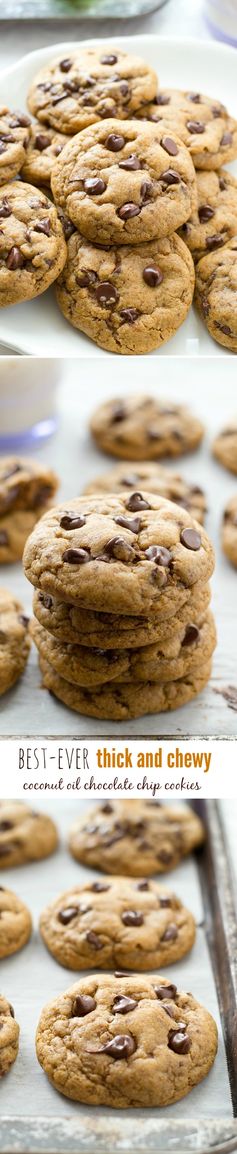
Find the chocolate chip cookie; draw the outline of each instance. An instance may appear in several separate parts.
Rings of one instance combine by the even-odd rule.
[[[126,463],[122,468],[124,475],[124,489],[139,487],[141,483],[136,471],[138,461],[145,461],[144,469],[147,469],[147,460],[158,459],[164,457],[176,457],[192,451],[200,444],[204,434],[204,429],[200,420],[184,405],[168,401],[161,401],[156,397],[135,393],[124,397],[114,397],[97,408],[92,415],[90,426],[91,433],[100,449],[112,456],[126,458]],[[131,473],[131,481],[127,482],[127,464],[128,460]],[[135,477],[130,463],[135,460]],[[172,501],[174,496],[172,491]]]
[[[237,353],[237,233],[220,251],[213,252],[199,261],[196,270],[196,278],[195,301],[198,310],[211,336],[220,344]]]
[[[196,177],[192,160],[187,150],[176,136],[169,137],[156,125],[135,121],[106,120],[91,127],[73,137],[54,165],[51,180],[54,198],[83,235],[92,242],[104,245],[138,244],[170,235],[188,218],[197,205]]]
[[[172,682],[185,677],[190,672],[197,672],[210,660],[216,644],[216,631],[213,616],[210,612],[201,623],[196,624],[191,621],[186,625],[182,625],[179,631],[174,630],[172,637],[167,638],[165,625],[159,642],[136,649],[118,649],[103,650],[90,648],[77,644],[65,644],[57,640],[40,625],[38,621],[32,621],[31,629],[33,638],[41,656],[68,682],[75,686],[88,688],[92,691],[94,686],[99,688],[113,681],[113,689],[118,682],[122,682],[124,686],[138,682]]]
[[[40,929],[45,944],[59,963],[69,969],[75,970],[124,968],[139,971],[150,970],[172,964],[189,952],[195,940],[195,922],[192,914],[182,904],[175,894],[151,881],[109,877],[103,882],[96,880],[80,886],[76,885],[61,895],[42,912],[40,920]],[[126,1012],[125,1005],[120,1012]]]
[[[221,431],[214,440],[212,448],[213,454],[222,465],[232,473],[237,474],[237,420],[230,421],[228,426]]]
[[[82,979],[44,1008],[38,1026],[36,1038],[36,1050],[38,1059],[54,1087],[69,1098],[93,1105],[103,1105],[117,1108],[166,1106],[182,1098],[207,1075],[215,1059],[217,1048],[217,1028],[211,1015],[189,994],[179,992],[174,984],[156,974],[140,976],[136,974],[126,975],[117,971],[115,975],[96,975]]]
[[[231,117],[223,104],[216,100],[196,92],[184,92],[173,89],[160,89],[152,104],[146,108],[142,107],[136,115],[147,118],[157,123],[162,122],[166,129],[174,130],[183,142],[191,155],[196,168],[208,170],[216,169],[234,159],[237,155],[237,121]]]
[[[21,560],[25,543],[37,520],[49,507],[53,497],[58,487],[58,478],[52,470],[30,458],[7,456],[0,459],[0,564]]]
[[[188,703],[204,689],[211,677],[211,662],[202,667],[200,672],[190,670],[186,677],[173,682],[160,683],[144,682],[138,682],[131,684],[117,682],[96,687],[91,690],[72,685],[59,675],[46,659],[40,656],[39,662],[42,675],[42,684],[62,702],[69,708],[83,715],[95,717],[99,719],[115,721],[125,721],[148,714],[156,714],[177,709]]]
[[[59,641],[105,650],[142,647],[160,640],[165,635],[167,640],[177,635],[183,626],[188,626],[191,622],[195,625],[204,619],[210,603],[210,586],[198,582],[189,590],[186,602],[177,612],[163,618],[159,615],[150,617],[101,613],[82,609],[58,600],[50,595],[42,593],[36,589],[33,598],[33,611],[39,623]]]
[[[135,485],[139,488],[145,488],[147,492],[157,493],[187,509],[196,520],[203,524],[207,508],[205,494],[199,486],[188,482],[181,476],[173,473],[165,467],[154,462],[146,461],[142,464],[136,460],[132,466],[130,460],[115,466],[104,474],[94,478],[83,490],[85,494],[110,492],[115,493],[123,491],[127,488],[133,490]]]
[[[15,1019],[13,1006],[9,1003],[3,995],[0,995],[0,1077],[7,1073],[16,1059],[18,1053],[19,1043],[19,1027]]]
[[[0,869],[9,868],[46,858],[56,849],[58,838],[56,827],[52,819],[44,813],[39,813],[30,809],[30,806],[18,801],[0,801]]]
[[[41,591],[84,608],[94,609],[114,613],[142,615],[172,613],[185,603],[190,589],[195,583],[208,581],[214,569],[214,554],[212,545],[203,527],[191,518],[188,512],[161,497],[133,491],[128,497],[127,493],[116,496],[80,497],[70,502],[70,507],[61,505],[50,511],[38,522],[25,547],[24,561],[26,577]]]
[[[184,223],[179,233],[188,246],[195,263],[208,253],[221,249],[231,238],[237,234],[237,179],[225,169],[210,172],[200,171],[196,175],[197,179],[198,207],[192,214],[188,222]]]
[[[140,877],[141,873],[148,876],[154,873],[162,873],[176,867],[183,858],[204,841],[204,826],[190,806],[176,807],[133,799],[111,802],[107,802],[88,808],[87,813],[76,819],[69,835],[69,848],[74,857],[85,865],[109,873]]]
[[[228,502],[225,508],[223,516],[222,525],[221,538],[223,551],[235,568],[237,568],[237,495],[235,494]]]
[[[44,124],[49,125],[61,132],[72,135],[93,124],[97,121],[112,117],[126,118],[135,112],[142,102],[152,100],[156,95],[158,83],[156,74],[143,59],[112,48],[106,43],[104,47],[80,47],[70,53],[70,57],[62,59],[58,57],[44,67],[35,77],[28,93],[28,105],[31,112]]]
[[[17,681],[23,672],[29,655],[30,647],[30,640],[28,628],[29,620],[25,615],[21,604],[14,598],[10,592],[0,587],[0,696],[7,692]]]
[[[32,922],[30,912],[26,906],[15,893],[8,889],[0,886],[0,959],[1,959],[16,953],[28,942],[32,931]]]
[[[0,191],[0,308],[22,301],[32,299],[45,291],[61,272],[66,260],[66,244],[62,227],[54,204],[42,191],[38,191],[34,186],[20,181],[14,181],[3,186]]]
[[[56,293],[58,304],[64,316],[75,328],[80,330],[107,351],[127,355],[144,354],[158,348],[172,337],[186,318],[192,301],[194,285],[194,268],[192,258],[187,247],[177,235],[158,241],[153,241],[135,246],[122,246],[118,248],[100,248],[83,239],[76,231],[69,240],[67,247],[67,263],[57,282]]]
[[[25,151],[28,143],[31,123],[30,118],[24,113],[18,112],[11,112],[5,105],[0,105],[0,187],[13,178],[21,171],[25,158]]]
[[[24,162],[22,168],[22,176],[25,181],[37,186],[50,186],[51,182],[51,176],[55,162],[68,140],[68,136],[53,129],[44,127],[39,121],[31,126],[29,134],[29,138],[24,157]]]

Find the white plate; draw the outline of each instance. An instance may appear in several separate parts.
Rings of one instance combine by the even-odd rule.
[[[108,41],[97,39],[83,42],[83,46],[88,45],[95,46],[107,44],[142,56],[158,71],[161,85],[200,90],[221,100],[228,106],[232,114],[237,117],[236,67],[237,58],[235,49],[216,42],[173,39],[149,36],[117,37]],[[64,319],[57,308],[52,288],[33,301],[2,310],[0,314],[0,342],[13,346],[19,351],[39,355],[76,356],[109,356],[85,336],[71,327]],[[11,107],[26,108],[26,93],[36,72],[49,60],[58,55],[68,56],[77,46],[75,41],[62,43],[30,53],[2,74],[0,85],[0,101],[6,101]],[[188,318],[173,338],[153,355],[228,355],[227,351],[213,341],[195,311],[191,309]],[[237,162],[231,169],[237,172]]]

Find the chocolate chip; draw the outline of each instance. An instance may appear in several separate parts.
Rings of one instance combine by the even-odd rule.
[[[51,235],[50,234],[50,221],[49,217],[47,217],[33,226],[34,230],[35,231],[41,233],[42,233],[47,236]]]
[[[230,327],[227,325],[223,325],[217,322],[216,321],[216,326],[223,334],[227,336],[231,336],[232,335]]]
[[[142,914],[135,910],[126,910],[122,915],[122,920],[125,925],[132,926],[139,926],[143,924],[144,918]]]
[[[132,998],[121,995],[117,995],[114,1000],[112,1008],[112,1012],[117,1013],[125,1014],[134,1010],[137,1006],[137,1002]]]
[[[21,127],[26,127],[30,126],[31,122],[30,118],[27,115],[20,113],[17,112],[15,116],[14,125],[16,127],[20,126]],[[14,126],[12,121],[10,126]]]
[[[88,995],[77,995],[74,1001],[71,1013],[71,1017],[82,1017],[86,1016],[93,1011],[96,1007],[96,1002],[94,998]]]
[[[8,535],[6,531],[4,530],[0,530],[0,546],[8,545],[9,541]]]
[[[72,60],[71,62],[70,58],[66,58],[60,62],[60,70],[65,73],[67,73],[70,69],[72,65]]]
[[[106,183],[100,178],[86,178],[84,181],[84,189],[90,196],[96,195],[100,195],[105,191],[106,187]]]
[[[28,627],[29,621],[31,619],[27,616],[23,614],[18,615],[18,617],[19,623],[26,627]]]
[[[150,198],[151,195],[153,190],[153,186],[151,182],[145,181],[143,181],[143,182],[140,189],[141,196],[143,200],[144,201],[145,201]]]
[[[185,1054],[189,1052],[191,1043],[189,1036],[178,1031],[170,1031],[169,1035],[168,1046],[172,1051],[178,1054]]]
[[[43,604],[45,608],[49,610],[52,608],[53,604],[53,598],[49,595],[39,593],[39,601]]]
[[[126,506],[130,511],[135,512],[139,512],[142,510],[151,509],[151,505],[148,503],[140,492],[134,492],[129,498],[127,502],[126,501]]]
[[[110,888],[110,886],[100,882],[94,882],[90,887],[91,891],[100,893],[101,892],[105,892],[109,890]]]
[[[206,298],[202,298],[201,302],[202,306],[202,310],[203,314],[204,317],[208,316],[209,312],[209,303],[207,299]]]
[[[117,523],[126,528],[132,532],[136,534],[140,532],[141,520],[139,517],[129,520],[128,518],[121,516],[119,516],[114,518],[115,523]]]
[[[198,628],[195,624],[191,624],[186,626],[185,634],[184,638],[182,642],[182,647],[184,646],[188,646],[196,641],[200,636],[200,632]]]
[[[85,525],[87,519],[82,515],[66,514],[61,517],[60,523],[60,527],[61,527],[67,530],[73,530],[81,527]]]
[[[187,528],[188,529],[183,529],[180,536],[180,540],[183,545],[190,550],[196,551],[200,549],[201,545],[201,537],[199,533],[195,530]]]
[[[119,218],[126,221],[131,218],[135,217],[140,214],[141,210],[140,206],[131,202],[121,206],[120,208],[116,210]]]
[[[37,149],[41,152],[45,150],[49,145],[51,143],[50,138],[50,137],[45,134],[41,133],[35,137],[34,144]]]
[[[98,935],[93,931],[88,931],[86,934],[86,939],[91,946],[91,947],[97,951],[101,950],[103,948],[103,944],[100,939]]]
[[[160,896],[162,897],[159,898],[159,903],[161,908],[169,908],[171,905],[171,901],[169,898]]]
[[[125,138],[121,135],[112,133],[108,135],[108,136],[105,142],[105,147],[106,147],[113,152],[121,151],[125,144]]]
[[[0,833],[6,832],[14,828],[14,823],[8,820],[2,820],[4,821],[0,821]]]
[[[113,406],[110,419],[111,423],[116,423],[120,422],[124,420],[126,416],[126,410],[124,405],[119,403],[119,404]]]
[[[68,924],[77,916],[79,912],[79,908],[77,907],[68,907],[63,910],[60,911],[58,915],[58,919],[63,925],[67,925]]]
[[[233,139],[233,135],[231,132],[227,131],[223,134],[223,135],[220,142],[220,145],[223,146],[231,144]]]
[[[178,930],[176,925],[174,924],[170,924],[165,931],[161,939],[160,938],[161,942],[172,941],[176,940],[176,939],[178,935]]]
[[[188,99],[193,102],[198,104],[199,102],[200,104],[201,98],[200,93],[190,92],[191,93],[187,93],[187,99]]]
[[[119,295],[114,285],[109,281],[105,281],[100,283],[95,291],[96,298],[99,304],[103,307],[110,307],[114,305],[119,298]]]
[[[142,168],[142,164],[138,158],[135,154],[130,154],[132,155],[119,162],[119,168],[121,168],[128,171],[134,171],[138,170]]]
[[[170,998],[171,1000],[175,999],[177,992],[177,986],[171,983],[168,985],[162,985],[154,986],[154,990],[158,999],[162,1000],[166,998]]]
[[[113,806],[108,802],[101,807],[101,811],[102,813],[111,814],[113,811]]]
[[[2,202],[0,204],[0,217],[1,219],[6,218],[10,216],[12,211],[9,203],[7,199],[8,198],[3,198]]]
[[[119,970],[114,972],[114,976],[117,978],[129,977],[131,976],[129,971],[123,971]]]
[[[140,891],[145,891],[149,890],[149,882],[145,879],[136,884],[136,888]]]
[[[89,288],[94,285],[97,280],[97,274],[92,270],[84,270],[80,275],[76,277],[76,281],[79,286]]]
[[[105,551],[111,557],[123,562],[131,562],[135,559],[136,555],[134,550],[130,544],[121,537],[116,537],[109,540],[105,547]]]
[[[134,308],[125,308],[121,311],[120,315],[121,317],[125,322],[126,323],[133,324],[141,314],[140,315],[140,311]]]
[[[166,95],[168,94],[164,93],[160,92],[161,93],[158,93],[153,102],[154,103],[159,106],[160,105],[165,105],[170,104],[170,98]]]
[[[129,1058],[136,1049],[136,1044],[134,1039],[131,1034],[125,1035],[117,1035],[101,1047],[96,1051],[92,1051],[95,1053],[106,1053],[115,1060],[117,1060]]]
[[[178,147],[174,140],[171,138],[167,136],[167,137],[162,138],[161,143],[162,146],[167,153],[174,156],[178,154]]]
[[[12,1005],[12,1004],[9,1003],[9,1006],[10,1014],[13,1019],[15,1018],[15,1014],[14,1009]]]
[[[221,234],[215,234],[215,235],[207,237],[206,240],[206,248],[210,249],[208,251],[212,251],[219,248],[223,246],[225,242],[225,237],[220,235]]]
[[[199,134],[204,133],[205,129],[205,124],[199,121],[187,121],[186,126],[190,134]]]
[[[154,561],[156,565],[167,567],[170,565],[171,559],[171,554],[169,550],[164,547],[157,545],[152,545],[145,550],[145,556],[149,560]]]
[[[88,551],[82,548],[80,549],[70,549],[66,551],[63,555],[62,560],[70,564],[77,564],[79,565],[84,564],[90,560],[89,556]]]
[[[14,271],[23,267],[24,263],[24,258],[20,250],[17,246],[13,246],[9,253],[6,261],[6,265],[9,270]]]
[[[156,266],[148,265],[143,270],[143,278],[146,284],[150,287],[156,287],[162,283],[163,279],[163,275],[160,269]]]
[[[219,180],[219,187],[221,191],[226,190],[227,186],[225,179],[222,177],[220,177]]]
[[[117,55],[109,54],[110,55],[105,55],[100,58],[100,62],[103,64],[114,65],[118,60],[118,59]]]
[[[204,223],[206,222],[213,217],[215,210],[211,206],[207,205],[203,205],[199,208],[198,212],[200,223]]]

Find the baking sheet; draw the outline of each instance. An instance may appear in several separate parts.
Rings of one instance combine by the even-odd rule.
[[[64,801],[63,807],[59,800],[40,799],[37,807],[47,812],[57,821],[61,836],[61,844],[57,853],[45,861],[2,873],[1,878],[3,884],[15,890],[28,904],[34,916],[34,935],[28,946],[20,954],[0,962],[2,992],[13,1004],[21,1029],[20,1055],[9,1076],[1,1081],[1,1114],[20,1117],[38,1115],[39,1127],[41,1115],[45,1117],[80,1121],[85,1124],[92,1111],[59,1095],[50,1085],[37,1062],[34,1049],[34,1033],[43,1004],[52,999],[78,979],[76,974],[59,966],[44,947],[37,930],[38,915],[45,905],[70,885],[96,875],[96,871],[83,868],[70,857],[65,845],[68,831],[76,813],[89,808],[92,803]],[[215,987],[205,935],[202,898],[195,859],[191,857],[162,879],[191,907],[197,921],[197,939],[191,954],[177,964],[163,971],[181,988],[188,989],[210,1010],[217,1022],[219,1033],[219,1047],[217,1059],[207,1079],[180,1102],[170,1108],[149,1111],[150,1118],[169,1121],[186,1121],[190,1118],[212,1119],[233,1118],[224,1045]],[[132,1149],[136,1148],[136,1136],[149,1112],[142,1110],[126,1112],[97,1108],[92,1113],[103,1126],[103,1118],[121,1126],[124,1137],[124,1150],[129,1152],[131,1148],[127,1143],[126,1120],[128,1116],[133,1132]]]
[[[223,686],[236,683],[237,623],[236,604],[237,574],[221,552],[219,537],[221,513],[228,498],[237,491],[237,479],[221,467],[210,455],[210,445],[214,434],[236,414],[236,364],[229,358],[224,364],[217,358],[210,361],[204,358],[200,364],[194,357],[184,362],[169,357],[158,372],[155,360],[144,361],[138,358],[131,374],[131,358],[125,358],[122,367],[120,362],[71,361],[62,363],[62,383],[59,396],[60,424],[58,434],[38,451],[40,461],[48,462],[58,472],[62,482],[58,498],[67,502],[80,491],[85,483],[116,464],[115,460],[102,454],[91,441],[88,432],[88,418],[98,403],[117,394],[125,397],[128,392],[146,391],[159,397],[188,403],[204,422],[207,432],[203,446],[197,452],[166,463],[193,483],[201,484],[207,492],[209,510],[206,527],[216,547],[216,570],[213,580],[213,606],[218,628],[218,646],[214,658],[212,679],[201,695],[188,705],[171,713],[143,717],[127,722],[105,722],[73,713],[40,687],[41,681],[35,647],[32,648],[28,666],[21,680],[12,691],[0,699],[0,736],[11,736],[43,734],[49,736],[107,735],[134,736],[236,736],[236,714],[219,693]],[[32,588],[25,578],[20,565],[1,566],[0,582],[21,599],[27,612],[31,612]],[[42,365],[42,388],[44,379],[44,370]]]

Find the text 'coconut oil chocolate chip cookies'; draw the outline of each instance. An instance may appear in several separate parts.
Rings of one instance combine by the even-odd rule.
[[[96,477],[86,485],[83,491],[87,494],[110,492],[120,492],[126,489],[143,488],[147,491],[157,493],[187,509],[195,519],[203,523],[207,509],[205,494],[199,485],[191,484],[182,477],[156,462],[144,461],[144,463],[136,460],[134,464],[129,461],[116,465],[105,473]]]
[[[191,154],[196,169],[213,170],[234,159],[237,155],[237,121],[230,116],[226,108],[220,101],[196,92],[184,92],[174,89],[160,89],[152,104],[139,110],[137,116],[164,125],[168,130],[175,131]]]
[[[104,245],[138,244],[170,235],[189,217],[197,205],[196,177],[192,160],[187,150],[175,135],[171,139],[157,126],[134,121],[107,120],[95,125],[73,137],[57,160],[53,168],[51,182],[55,203],[61,207],[83,235],[92,242]]]
[[[236,235],[217,252],[212,252],[200,260],[196,267],[195,304],[211,336],[220,344],[234,352],[237,352],[237,231]]]
[[[134,969],[140,972],[174,963],[191,950],[195,939],[195,924],[193,916],[173,893],[151,881],[143,880],[108,877],[103,881],[90,881],[85,885],[75,885],[68,891],[62,894],[42,912],[40,919],[40,928],[43,939],[50,952],[62,966],[77,971],[88,969]],[[122,999],[120,1013],[127,1012]]]
[[[143,59],[109,47],[107,42],[105,48],[101,45],[97,47],[79,48],[70,52],[70,56],[63,59],[58,57],[44,67],[34,79],[28,94],[28,105],[31,112],[42,123],[71,136],[100,120],[117,117],[126,118],[135,112],[139,105],[145,101],[153,100],[157,91],[158,82],[156,74]]]
[[[20,181],[13,181],[0,188],[0,308],[36,297],[47,289],[59,275],[65,263],[66,257],[66,245],[62,226],[53,202],[43,192],[36,189],[33,185]]]
[[[140,487],[141,482],[131,466],[131,461],[140,461],[157,460],[164,457],[176,457],[195,450],[202,441],[204,430],[202,423],[189,408],[169,400],[163,401],[146,394],[134,394],[123,397],[114,397],[101,405],[93,412],[90,423],[90,432],[101,450],[109,455],[124,459],[130,463],[125,469],[124,484],[120,489]],[[127,467],[131,470],[131,480],[127,483]],[[114,470],[110,480],[114,481]],[[111,492],[115,491],[111,482]]]
[[[57,829],[52,819],[45,814],[31,810],[29,806],[21,802],[8,800],[0,802],[0,869],[7,869],[46,858],[56,849],[58,841]]]
[[[69,848],[74,858],[90,868],[95,868],[111,874],[121,874],[139,878],[142,872],[146,877],[156,873],[164,873],[176,867],[183,858],[203,843],[205,836],[204,825],[190,807],[169,807],[152,802],[147,802],[133,799],[132,804],[129,800],[106,802],[100,806],[93,806],[81,817],[75,821],[69,836]]]
[[[15,177],[21,170],[25,161],[26,149],[29,140],[30,126],[31,122],[29,117],[24,113],[18,112],[11,112],[5,105],[0,105],[0,187]]]
[[[0,696],[6,693],[18,681],[24,670],[29,656],[30,648],[29,623],[29,618],[25,616],[21,603],[16,600],[9,591],[0,586]]]
[[[237,494],[235,494],[228,502],[225,508],[222,520],[221,536],[221,540],[223,551],[233,566],[237,569]]]
[[[58,487],[58,479],[54,472],[34,459],[16,456],[1,457],[0,464],[0,565],[21,560],[25,543],[37,520],[49,507]]]
[[[3,995],[0,995],[0,1078],[4,1075],[8,1073],[10,1069],[17,1057],[19,1045],[19,1027],[16,1021],[13,1007]]]
[[[207,1075],[215,1059],[217,1048],[217,1028],[209,1012],[200,1005],[190,993],[179,993],[175,984],[157,974],[140,976],[136,974],[127,975],[117,972],[113,975],[97,975],[82,979],[44,1008],[38,1026],[36,1037],[36,1049],[38,1060],[54,1087],[69,1098],[93,1105],[103,1105],[117,1108],[166,1106],[182,1098]]]
[[[28,941],[31,935],[32,929],[32,921],[30,913],[26,906],[17,895],[7,888],[0,886],[0,959],[10,956],[22,949]]]

